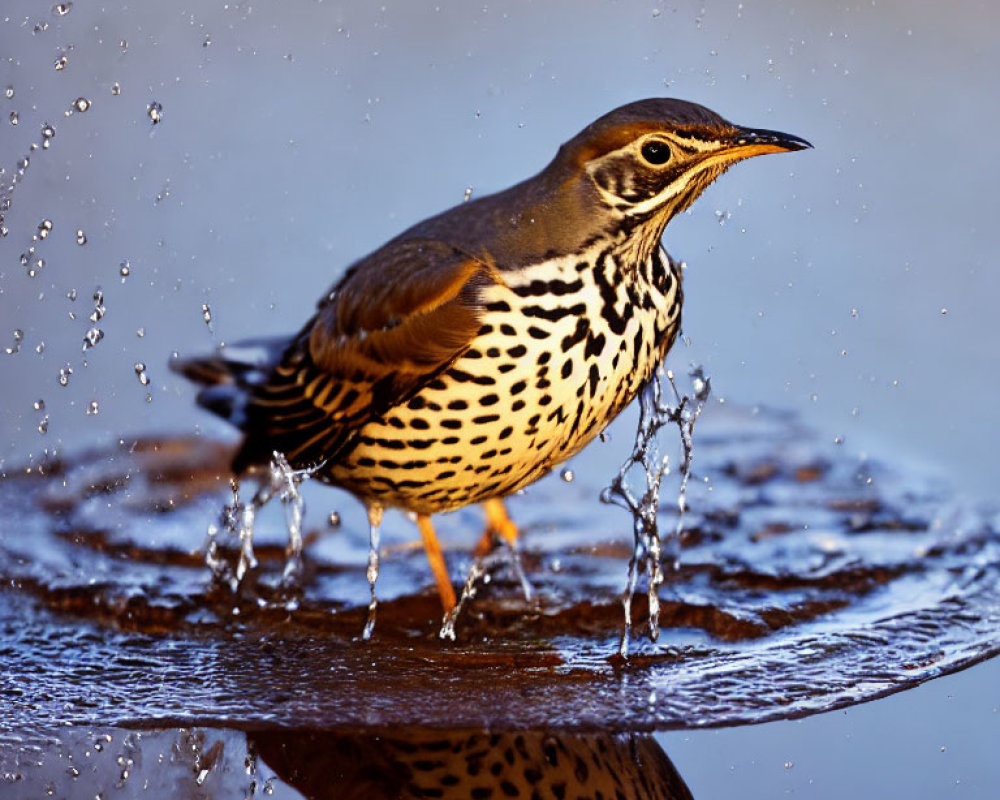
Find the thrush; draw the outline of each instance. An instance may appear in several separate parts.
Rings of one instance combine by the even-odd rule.
[[[237,425],[245,434],[232,466],[239,475],[281,453],[293,468],[310,469],[316,479],[347,489],[367,506],[374,534],[383,508],[395,507],[414,513],[446,613],[455,606],[455,594],[429,517],[474,503],[483,504],[488,522],[483,544],[497,536],[514,544],[518,534],[502,499],[533,482],[582,449],[632,401],[670,350],[679,329],[683,296],[680,267],[660,246],[665,226],[732,164],[752,156],[810,148],[808,141],[785,133],[737,126],[701,105],[675,99],[648,99],[620,107],[596,120],[560,147],[554,159],[538,174],[504,191],[461,204],[417,224],[351,266],[320,300],[316,312],[294,337],[269,343],[263,361],[249,363],[220,354],[178,362],[174,367],[204,386],[198,402]]]

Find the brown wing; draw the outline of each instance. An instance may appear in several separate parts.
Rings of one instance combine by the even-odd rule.
[[[266,381],[255,387],[246,407],[246,439],[233,467],[238,471],[268,460],[275,449],[285,454],[293,466],[302,467],[333,460],[346,451],[362,425],[407,401],[465,351],[480,327],[478,297],[482,287],[493,281],[491,268],[448,245],[434,240],[407,240],[390,243],[353,267],[320,304],[318,312],[295,338]]]

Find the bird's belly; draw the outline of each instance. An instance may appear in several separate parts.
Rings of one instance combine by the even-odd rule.
[[[528,316],[510,301],[483,315],[483,326],[471,349],[411,400],[361,429],[356,448],[329,472],[331,480],[364,498],[422,513],[436,513],[513,492],[539,478],[591,441],[634,397],[665,354],[676,333],[678,314],[666,302],[633,314],[619,334],[613,332],[603,317],[579,310]]]

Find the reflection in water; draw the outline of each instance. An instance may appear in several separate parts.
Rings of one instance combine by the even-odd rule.
[[[672,763],[650,734],[565,734],[545,732],[494,733],[426,730],[395,731],[388,735],[355,735],[346,733],[277,730],[251,734],[247,743],[276,774],[310,800],[409,800],[413,798],[605,798],[623,800],[680,800],[693,797]]]

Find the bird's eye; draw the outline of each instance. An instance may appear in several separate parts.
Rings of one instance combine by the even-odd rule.
[[[644,159],[650,164],[659,166],[668,162],[671,156],[671,151],[669,145],[662,141],[652,140],[645,143],[641,149],[641,153]]]

